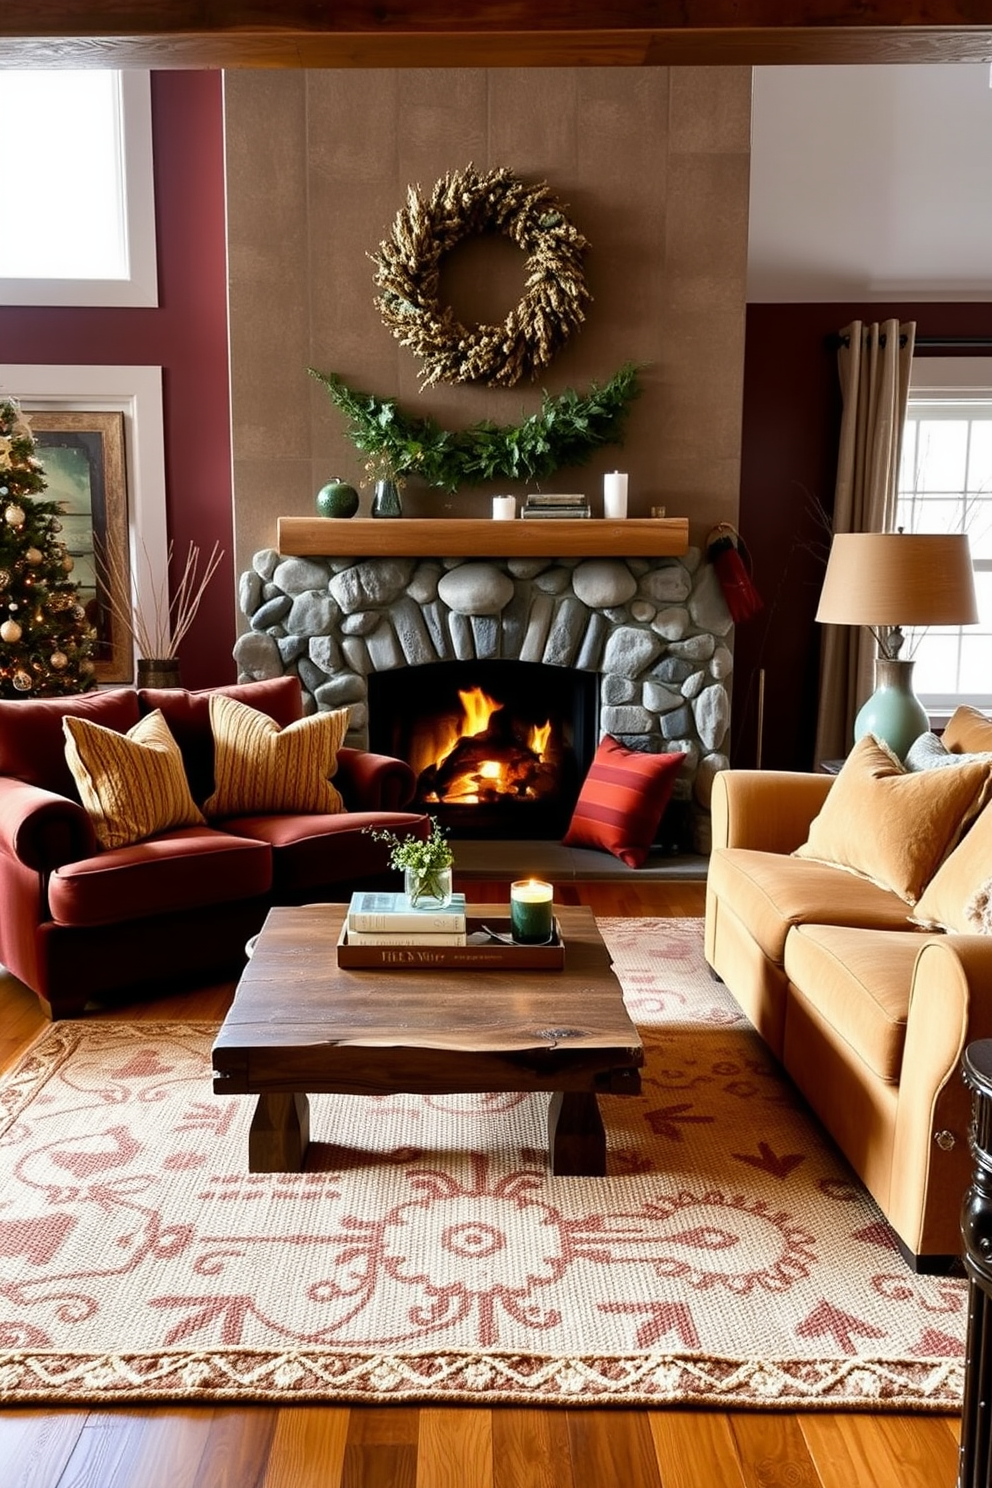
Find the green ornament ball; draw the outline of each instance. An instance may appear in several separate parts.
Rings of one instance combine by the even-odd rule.
[[[359,506],[359,496],[354,487],[335,476],[318,491],[316,498],[316,510],[321,517],[336,518],[349,518],[354,516]]]

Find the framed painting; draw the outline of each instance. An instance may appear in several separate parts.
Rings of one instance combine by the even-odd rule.
[[[47,488],[40,498],[58,502],[62,508],[62,538],[74,563],[72,574],[80,599],[97,632],[94,658],[98,683],[127,683],[133,680],[133,640],[113,611],[129,613],[131,580],[128,501],[123,413],[116,411],[27,411],[38,458],[43,465]],[[116,584],[122,592],[110,594],[110,584]],[[107,562],[98,561],[98,555],[107,555]]]

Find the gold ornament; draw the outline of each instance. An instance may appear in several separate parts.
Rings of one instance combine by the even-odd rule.
[[[68,663],[68,658],[66,654],[60,650],[56,650],[50,657],[50,664],[53,669],[58,670],[64,669]]]
[[[11,502],[4,511],[4,519],[7,524],[13,527],[21,525],[24,521],[25,517],[24,509]]]
[[[583,277],[582,256],[588,242],[568,220],[546,182],[528,186],[503,167],[479,174],[471,164],[463,173],[450,173],[437,183],[426,200],[412,187],[393,225],[392,234],[371,257],[376,266],[375,282],[380,292],[375,301],[386,327],[421,360],[422,385],[479,381],[492,386],[512,387],[523,375],[535,379],[585,319],[585,307],[591,298]],[[462,326],[438,297],[441,261],[447,252],[464,239],[492,232],[505,234],[527,254],[525,295],[501,325]]]
[[[27,562],[32,565],[36,565],[41,563],[43,556],[42,552],[35,547],[31,547],[26,550],[24,555]]]
[[[70,573],[74,567],[74,560],[68,553],[62,561],[63,570]]]
[[[12,619],[9,619],[0,625],[0,639],[9,644],[13,644],[19,641],[22,635],[22,629],[18,622]]]
[[[20,669],[13,674],[12,682],[15,690],[22,692],[30,691],[33,685],[31,675],[22,669]]]

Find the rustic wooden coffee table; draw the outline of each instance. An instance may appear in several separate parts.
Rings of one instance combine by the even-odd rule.
[[[255,1094],[258,1098],[249,1138],[249,1170],[255,1172],[301,1170],[309,1139],[309,1093],[376,1094],[549,1091],[548,1140],[551,1172],[561,1175],[603,1176],[607,1143],[596,1096],[638,1094],[643,1051],[636,1029],[627,1014],[607,950],[588,907],[555,906],[566,951],[562,970],[345,970],[337,964],[336,947],[346,911],[344,904],[271,909],[213,1048],[214,1090],[222,1094]],[[469,915],[498,915],[498,906],[469,906]]]

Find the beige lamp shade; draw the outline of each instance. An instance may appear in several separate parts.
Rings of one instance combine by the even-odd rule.
[[[968,537],[959,534],[850,533],[834,535],[816,618],[819,622],[873,627],[975,624],[979,620]]]

